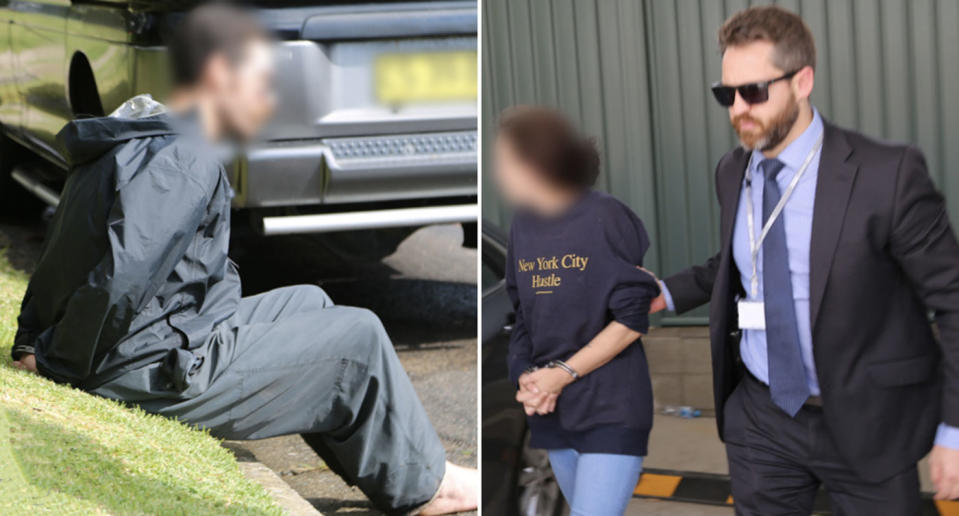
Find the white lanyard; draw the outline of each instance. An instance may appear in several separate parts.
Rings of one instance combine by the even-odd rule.
[[[747,171],[746,178],[747,222],[751,253],[752,270],[751,285],[751,297],[755,300],[758,296],[758,254],[763,242],[796,188],[801,178],[822,146],[824,130],[819,136],[815,144],[805,159],[802,165],[788,186],[785,192],[765,223],[758,241],[755,238],[754,207],[752,197],[752,181],[753,159],[751,158]]]

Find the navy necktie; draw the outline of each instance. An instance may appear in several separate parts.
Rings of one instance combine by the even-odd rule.
[[[763,241],[763,276],[769,382],[772,401],[789,415],[794,416],[810,396],[802,361],[788,256],[784,219],[781,213]],[[763,199],[763,224],[767,221],[782,197],[776,179],[785,164],[776,159],[766,159],[759,163],[765,177]]]

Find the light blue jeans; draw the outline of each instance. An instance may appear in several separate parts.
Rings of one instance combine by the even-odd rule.
[[[571,516],[623,516],[639,479],[642,468],[643,457],[639,456],[612,454],[580,453],[572,449],[554,449],[548,451],[551,466],[561,490],[571,508]]]

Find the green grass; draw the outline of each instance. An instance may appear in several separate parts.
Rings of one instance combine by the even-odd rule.
[[[101,514],[278,515],[283,513],[260,486],[242,476],[231,453],[218,445],[218,441],[204,432],[48,381],[33,374],[16,370],[12,367],[9,352],[16,327],[16,316],[29,277],[11,266],[4,250],[0,249],[0,419],[0,515],[35,514],[80,515]]]

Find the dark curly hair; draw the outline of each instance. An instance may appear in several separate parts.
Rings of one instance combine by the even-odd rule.
[[[509,141],[521,159],[547,178],[551,182],[559,186],[586,189],[595,184],[599,174],[600,159],[594,139],[581,135],[573,126],[566,117],[554,109],[538,106],[516,106],[503,111],[499,123],[499,136]]]

